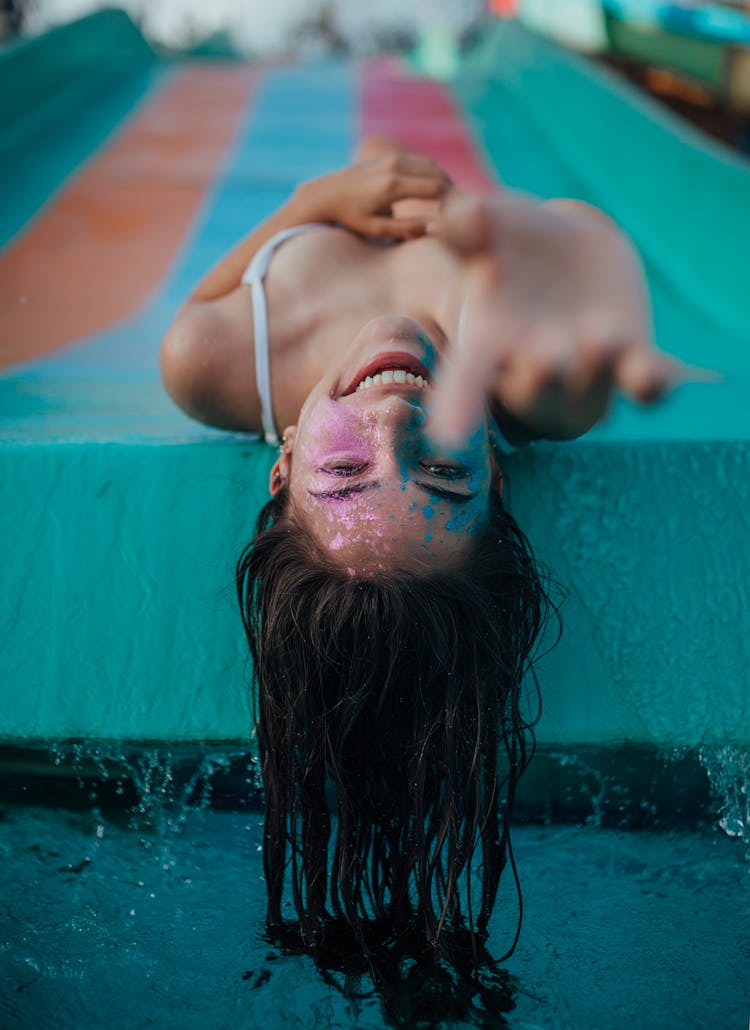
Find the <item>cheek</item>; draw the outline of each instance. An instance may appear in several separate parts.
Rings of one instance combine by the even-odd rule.
[[[353,412],[344,406],[327,397],[321,399],[301,422],[297,435],[297,442],[303,460],[315,463],[323,455],[336,453],[366,460],[367,450],[360,420]]]

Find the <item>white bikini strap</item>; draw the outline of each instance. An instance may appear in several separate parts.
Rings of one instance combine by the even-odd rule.
[[[256,384],[260,403],[262,428],[266,442],[273,445],[278,445],[280,440],[275,424],[271,391],[268,316],[266,297],[263,281],[270,265],[271,258],[278,246],[291,237],[321,226],[317,224],[310,223],[292,227],[278,233],[269,239],[255,254],[242,277],[241,283],[250,285],[251,289],[253,316]]]

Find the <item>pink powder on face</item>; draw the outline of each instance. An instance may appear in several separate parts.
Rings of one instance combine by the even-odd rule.
[[[310,419],[305,436],[304,451],[305,461],[315,466],[320,464],[330,457],[345,457],[351,460],[365,462],[370,460],[370,449],[361,416],[345,406],[330,400],[318,404]]]

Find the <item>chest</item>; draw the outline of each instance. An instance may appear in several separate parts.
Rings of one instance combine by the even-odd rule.
[[[365,240],[349,232],[331,227],[308,232],[285,241],[274,255],[265,279],[270,345],[271,380],[277,423],[292,424],[307,395],[369,320],[384,314],[431,315],[430,286],[442,273],[435,241],[417,240],[391,245]]]

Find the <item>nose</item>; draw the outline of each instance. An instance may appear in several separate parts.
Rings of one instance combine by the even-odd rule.
[[[396,478],[401,482],[407,475],[415,453],[420,449],[420,440],[427,420],[425,411],[417,398],[393,393],[378,398],[369,409],[367,416],[375,444],[376,460],[381,480]]]
[[[419,439],[424,432],[427,421],[427,415],[419,400],[407,395],[387,394],[376,400],[368,414],[372,428],[379,439],[383,450],[389,451],[392,457],[403,462],[404,455],[417,445]]]
[[[425,411],[420,398],[395,392],[386,394],[376,400],[368,408],[368,420],[373,423],[377,423],[380,427],[395,429],[405,426],[413,427],[422,424],[425,418]]]

